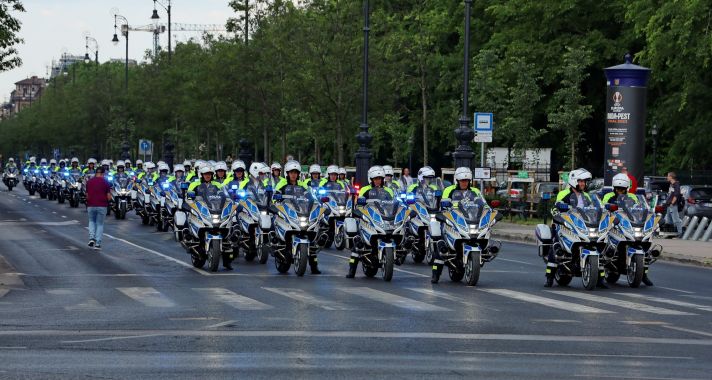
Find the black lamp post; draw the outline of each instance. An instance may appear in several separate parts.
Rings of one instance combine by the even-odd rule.
[[[99,48],[98,41],[92,37],[90,36],[85,36],[85,51],[84,62],[88,64],[91,60],[90,56],[89,55],[89,43],[91,42],[93,47],[94,53],[94,59],[96,64],[98,65],[98,52]]]
[[[171,0],[167,0],[167,5],[157,0],[153,0],[154,6],[153,12],[151,18],[154,22],[158,22],[160,18],[156,8],[156,4],[160,5],[166,10],[168,18],[168,59],[170,64],[172,58],[171,27]]]
[[[654,124],[651,130],[651,134],[653,139],[653,175],[657,175],[657,154],[656,156],[657,141],[658,129],[657,124]]]
[[[464,42],[464,61],[463,105],[463,113],[459,120],[459,127],[455,129],[455,134],[458,144],[453,154],[455,167],[471,167],[474,154],[470,144],[474,137],[474,133],[469,116],[468,101],[469,103],[469,66],[470,28],[471,8],[472,0],[465,0],[465,19]]]
[[[128,77],[129,55],[128,45],[129,41],[129,23],[125,17],[117,14],[114,14],[115,22],[114,26],[115,32],[112,41],[114,45],[117,45],[119,41],[116,31],[117,31],[117,20],[123,21],[122,29],[122,33],[125,37],[126,42],[125,71],[125,90],[128,95]],[[130,147],[128,140],[128,134],[127,123],[124,126],[121,158],[123,160],[129,159],[130,157],[129,151]]]
[[[372,154],[370,150],[370,145],[372,137],[368,130],[368,86],[369,40],[370,22],[369,17],[370,11],[369,0],[364,0],[363,4],[364,20],[364,25],[363,30],[364,34],[363,67],[363,93],[362,116],[362,120],[359,127],[360,131],[356,136],[359,147],[355,155],[356,167],[356,182],[362,186],[366,185],[368,181],[367,175],[371,160]]]

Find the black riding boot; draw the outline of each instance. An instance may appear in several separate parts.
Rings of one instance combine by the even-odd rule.
[[[650,280],[648,276],[647,271],[644,274],[642,281],[646,286],[652,286],[654,285],[652,281]]]
[[[605,289],[609,289],[608,285],[605,282],[605,277],[599,275],[598,280],[596,287],[599,288]]]
[[[223,266],[227,271],[233,270],[231,263],[233,261],[233,257],[232,253],[223,253]]]
[[[321,272],[318,268],[318,261],[316,256],[315,255],[309,257],[309,262],[311,270],[311,274],[315,274],[316,275],[321,274]]]
[[[555,279],[555,275],[557,270],[558,270],[558,266],[550,261],[547,265],[546,272],[546,278],[545,287],[549,288],[552,287]]]
[[[436,264],[432,266],[432,272],[431,283],[433,284],[437,284],[441,275],[443,269],[443,265],[441,264]]]
[[[360,259],[353,257],[351,257],[349,261],[349,271],[347,275],[346,274],[346,278],[354,278],[357,270],[358,264],[358,260]]]

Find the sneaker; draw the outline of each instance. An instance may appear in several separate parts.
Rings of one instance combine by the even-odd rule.
[[[91,239],[88,244],[89,247],[94,247],[96,243],[94,239]]]
[[[101,244],[95,244],[93,248],[96,250],[101,250]]]

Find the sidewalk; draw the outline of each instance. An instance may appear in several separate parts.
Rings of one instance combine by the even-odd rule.
[[[704,242],[673,239],[655,239],[654,243],[660,244],[663,248],[663,252],[659,260],[680,262],[700,266],[712,267],[712,242]],[[534,234],[535,226],[522,225],[501,221],[493,229],[492,236],[499,239],[514,241],[525,243],[536,244],[536,238]]]

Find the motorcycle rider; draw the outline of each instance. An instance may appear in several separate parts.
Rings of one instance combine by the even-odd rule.
[[[394,175],[394,171],[391,165],[384,165],[383,167],[385,174],[384,182],[385,181],[384,187],[388,187],[392,188],[395,192],[400,192],[401,186],[400,188],[400,183],[397,181],[393,181]]]
[[[386,199],[395,197],[392,189],[388,187],[384,187],[385,172],[381,166],[372,166],[368,171],[368,176],[369,184],[361,188],[358,196],[359,198],[363,197],[366,199]],[[349,271],[345,278],[354,278],[358,267],[359,257],[358,253],[352,251],[349,263]]]
[[[139,174],[138,178],[142,180],[151,181],[153,181],[153,179],[155,172],[156,166],[153,162],[149,161],[143,164],[144,168],[145,171]]]
[[[602,204],[617,204],[618,199],[622,196],[626,196],[632,199],[636,203],[638,203],[638,199],[635,195],[628,192],[631,185],[631,181],[627,174],[623,173],[619,173],[614,176],[612,180],[613,192],[610,192],[604,195],[602,199]],[[644,273],[642,281],[645,285],[650,286],[654,285],[648,276],[648,268]]]
[[[323,178],[321,186],[329,190],[346,190],[345,185],[338,179],[339,173],[339,167],[335,165],[331,165],[327,167],[327,178]]]
[[[310,178],[304,181],[307,187],[316,188],[322,186],[323,182],[321,175],[321,168],[319,164],[314,164],[309,167],[309,172]]]
[[[241,160],[234,160],[231,166],[232,175],[228,182],[234,182],[241,183],[247,180],[245,175],[246,167],[245,163]]]
[[[126,169],[127,165],[124,160],[118,160],[116,163],[116,171],[113,176],[115,180],[123,178],[127,178],[130,176],[126,173]]]
[[[73,157],[71,160],[70,167],[68,170],[72,175],[82,174],[82,172],[83,172],[79,166],[79,161],[77,157]]]
[[[57,165],[57,161],[56,159],[52,159],[49,161],[49,165],[48,170],[52,173],[56,172],[58,167]]]
[[[222,161],[220,161],[216,163],[214,167],[215,171],[215,178],[214,180],[221,183],[225,186],[230,180],[227,174],[227,170],[228,168],[226,162]]]
[[[92,176],[96,173],[96,169],[95,167],[97,163],[97,160],[93,158],[89,158],[87,161],[87,167],[81,173],[85,176]]]
[[[191,183],[187,191],[190,193],[194,193],[196,197],[200,197],[207,200],[209,195],[213,195],[221,193],[225,194],[223,184],[213,180],[214,174],[214,168],[206,163],[202,164],[199,170],[200,179]],[[227,270],[233,270],[231,263],[234,257],[232,253],[224,252],[222,257],[223,261],[223,267]],[[196,161],[196,167],[198,166]]]
[[[197,160],[194,165],[193,168],[194,170],[189,172],[186,177],[186,181],[192,182],[193,181],[198,181],[200,180],[200,176],[199,172],[200,168],[201,167],[206,163],[202,160]]]
[[[275,162],[270,167],[271,171],[271,175],[265,179],[265,186],[271,186],[274,190],[281,182],[285,182],[287,180],[281,176],[282,168],[281,163]]]
[[[141,159],[137,159],[136,162],[136,167],[133,169],[135,174],[137,177],[138,179],[140,174],[145,172],[144,163]]]
[[[193,169],[192,170],[192,165],[191,161],[186,159],[183,163],[184,173],[185,174],[191,173]],[[175,169],[174,170],[175,172]]]
[[[162,183],[169,181],[169,176],[168,174],[170,170],[169,166],[166,163],[162,162],[158,165],[157,173],[154,173],[154,182],[157,182],[157,185],[162,185]]]
[[[592,178],[591,174],[587,169],[580,168],[570,171],[567,183],[570,186],[558,192],[555,204],[564,203],[574,207],[583,206],[586,200],[591,201],[591,196],[586,192],[588,183]],[[546,274],[546,280],[545,287],[552,287],[558,267],[554,250],[550,249],[547,259]],[[608,287],[604,282],[604,277],[599,274],[597,283],[597,287],[607,289]],[[557,241],[556,224],[552,222],[551,230],[553,239]],[[558,210],[555,208],[551,211],[554,216],[558,214]]]

